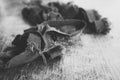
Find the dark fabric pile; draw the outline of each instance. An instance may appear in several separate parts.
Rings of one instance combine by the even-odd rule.
[[[95,18],[95,19],[96,20],[92,22],[90,22],[90,20],[88,16],[89,15],[86,10],[71,3],[70,2],[66,4],[65,3],[55,2],[50,2],[46,5],[42,5],[42,1],[38,6],[38,4],[34,4],[35,7],[27,7],[23,8],[22,12],[23,18],[29,25],[34,26],[35,26],[47,20],[47,19],[44,18],[44,15],[48,14],[51,10],[51,6],[56,8],[56,12],[57,10],[63,18],[63,20],[70,19],[75,19],[85,21],[87,25],[86,29],[83,31],[84,33],[93,34],[107,34],[110,30],[109,26],[110,26],[107,19],[106,20],[99,15],[99,13],[95,10],[90,10],[92,11]],[[96,30],[96,26],[97,28],[95,21],[99,21],[102,21],[104,25],[103,25],[104,27],[101,32],[99,32]]]
[[[25,77],[28,78],[30,78],[31,72],[33,72],[35,68],[37,68],[36,71],[42,71],[44,62],[43,57],[35,53],[39,53],[39,51],[40,50],[44,52],[42,53],[47,60],[48,60],[49,66],[55,62],[60,61],[61,59],[62,52],[63,48],[62,49],[61,45],[54,46],[56,42],[57,41],[64,42],[68,43],[71,37],[77,34],[83,29],[83,33],[86,34],[100,34],[105,35],[110,31],[109,24],[107,18],[102,18],[96,10],[92,10],[95,18],[95,19],[96,20],[91,22],[88,16],[89,15],[87,11],[86,10],[71,3],[66,3],[68,4],[57,2],[50,2],[46,5],[42,5],[41,3],[43,2],[37,2],[34,4],[30,3],[26,4],[26,7],[22,9],[21,13],[24,21],[32,27],[23,31],[25,32],[21,35],[18,34],[12,42],[11,42],[13,46],[11,47],[8,46],[8,47],[3,50],[3,52],[7,53],[8,51],[10,54],[11,55],[6,55],[2,57],[0,56],[0,80],[7,80],[9,77],[9,80],[13,80],[14,79],[18,80],[19,79],[21,80],[20,77],[26,75]],[[53,27],[59,31],[53,30],[47,31],[47,28],[45,27],[44,26],[40,33],[36,31],[38,31],[38,25],[41,25],[46,26],[43,24],[44,22],[50,26],[51,27]],[[54,13],[56,14],[51,16],[56,17],[58,17],[57,20],[50,20],[53,18],[47,14],[53,11],[52,10],[51,5],[57,13],[58,14]],[[40,46],[39,50],[38,49],[33,47],[32,49],[28,47],[31,47],[31,45],[28,45],[29,43],[30,42],[35,42]],[[6,67],[2,65],[1,64],[7,63],[10,61],[9,69],[3,69]],[[52,48],[50,44],[50,49],[46,48],[49,50],[45,51],[44,51],[46,46],[48,46],[48,45],[53,42],[52,46]],[[42,38],[45,33],[48,37],[46,38],[48,41],[43,40],[43,38]],[[28,41],[30,34],[32,34],[32,37],[31,37],[29,42]],[[53,59],[51,61],[51,63],[49,59]],[[25,64],[24,66],[20,64]],[[47,18],[46,15],[47,15],[49,16]],[[29,79],[24,79],[27,80],[31,80]],[[49,41],[48,39],[50,39],[50,43]],[[28,63],[28,65],[26,64],[24,63]],[[36,36],[37,38],[37,39],[35,38]],[[36,0],[39,1],[41,0]],[[57,58],[55,59],[52,58]],[[30,63],[27,62],[32,62]]]
[[[28,44],[32,42],[33,42],[40,45],[39,49],[37,48],[36,50],[40,51],[44,51],[40,53],[42,54],[46,49],[48,50],[44,53],[51,52],[49,49],[51,47],[54,49],[52,50],[56,49],[56,45],[54,48],[53,45],[58,41],[69,41],[71,37],[72,37],[78,34],[82,30],[83,30],[82,32],[86,34],[106,34],[109,32],[110,28],[109,29],[109,24],[106,18],[102,18],[98,13],[97,11],[93,10],[93,13],[95,20],[91,21],[90,20],[89,16],[88,18],[89,13],[87,13],[87,11],[71,3],[64,4],[64,3],[55,2],[51,2],[46,5],[42,5],[40,1],[39,4],[36,1],[35,4],[28,3],[30,4],[28,5],[27,3],[27,7],[23,8],[21,13],[25,22],[29,24],[32,27],[24,31],[25,32],[21,35],[18,34],[12,42],[13,47],[7,47],[3,52],[7,53],[6,54],[3,59],[4,63],[8,63],[9,60],[11,60],[11,64],[15,62],[15,60],[19,62],[19,60],[21,59],[21,53],[22,54],[25,54],[30,52],[31,53],[35,53],[29,51],[31,48],[33,51],[33,44],[32,47]],[[29,57],[27,57],[23,58],[27,61],[26,59],[30,60],[29,59]],[[51,53],[49,56],[53,56],[55,55]],[[29,49],[28,52],[26,50],[29,46]],[[33,37],[29,37],[32,33]],[[36,36],[38,38],[33,38]],[[27,41],[30,39],[32,41]],[[37,57],[39,53],[40,52],[38,52]],[[18,58],[20,57],[20,59],[18,59],[16,58]],[[33,58],[31,57],[30,57],[31,59]],[[12,59],[13,57],[13,61]],[[39,42],[40,41],[42,42]],[[36,54],[35,55],[36,57]],[[22,55],[23,56],[25,55]]]

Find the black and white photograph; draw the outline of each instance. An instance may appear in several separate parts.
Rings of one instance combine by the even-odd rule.
[[[0,0],[0,80],[120,80],[120,34],[120,0]]]

